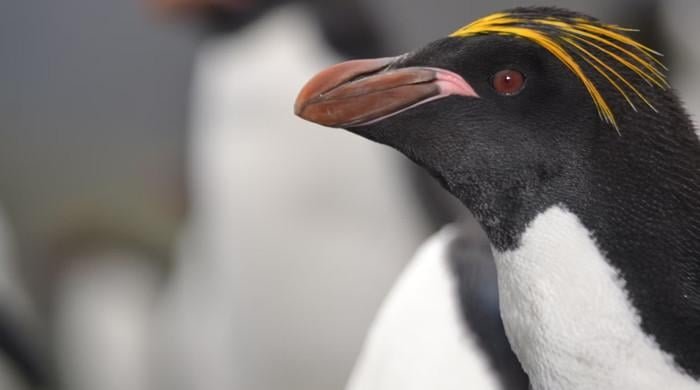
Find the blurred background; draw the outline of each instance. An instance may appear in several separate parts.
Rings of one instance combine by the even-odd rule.
[[[608,22],[640,28],[639,39],[665,53],[672,80],[692,114],[700,113],[700,88],[694,71],[700,64],[700,47],[696,42],[700,4],[694,0],[566,0],[562,1],[394,0],[48,0],[0,2],[0,390],[41,389],[100,390],[342,389],[378,306],[417,246],[443,223],[470,217],[416,168],[393,151],[340,131],[318,127],[293,117],[292,107],[297,91],[316,71],[345,58],[396,55],[445,36],[480,15],[519,5],[557,5],[592,14]]]

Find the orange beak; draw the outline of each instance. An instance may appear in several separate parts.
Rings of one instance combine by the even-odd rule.
[[[350,127],[370,124],[395,115],[419,105],[451,95],[478,97],[471,86],[460,76],[444,69],[425,67],[391,68],[398,58],[386,58],[348,61],[331,67],[314,76],[303,88],[297,98],[295,105],[295,113],[302,118],[323,125],[333,127]]]

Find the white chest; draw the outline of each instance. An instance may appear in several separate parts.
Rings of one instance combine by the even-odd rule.
[[[566,390],[601,389],[631,390],[660,389],[700,389],[700,384],[681,372],[674,364],[670,356],[662,351],[654,341],[641,330],[639,316],[628,299],[624,284],[617,272],[607,261],[586,229],[575,215],[560,207],[552,207],[537,217],[526,230],[519,249],[501,253],[494,250],[498,274],[501,311],[509,340],[536,390]]]

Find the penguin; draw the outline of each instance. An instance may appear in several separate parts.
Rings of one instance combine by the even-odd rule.
[[[560,8],[526,7],[491,14],[417,50],[397,57],[349,61],[320,72],[303,87],[294,105],[297,116],[329,127],[338,127],[398,150],[424,169],[473,213],[489,239],[497,271],[500,311],[508,340],[534,389],[700,389],[700,259],[700,141],[688,115],[667,82],[660,54],[632,39],[630,29],[602,22],[592,17]]]

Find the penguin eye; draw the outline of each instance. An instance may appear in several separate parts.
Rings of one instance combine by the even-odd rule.
[[[508,96],[512,96],[517,94],[524,88],[525,82],[525,76],[519,71],[511,69],[505,69],[494,74],[491,79],[491,84],[495,91],[501,95]]]

